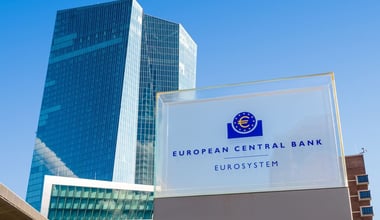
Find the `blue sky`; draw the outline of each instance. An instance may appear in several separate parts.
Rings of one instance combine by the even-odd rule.
[[[182,24],[198,44],[197,87],[201,87],[326,72],[335,72],[345,151],[347,155],[360,153],[362,146],[368,150],[365,155],[367,172],[369,174],[375,214],[380,206],[380,172],[376,171],[380,150],[378,141],[380,116],[380,28],[380,1],[372,0],[359,1],[303,0],[282,1],[278,0],[241,0],[229,1],[225,0],[191,1],[159,0],[140,0],[139,2],[144,9],[145,13]],[[62,9],[103,2],[90,0],[45,1],[41,0],[27,1],[16,0],[2,2],[0,8],[0,98],[1,102],[0,111],[0,181],[24,198],[26,189],[42,95],[56,11]]]

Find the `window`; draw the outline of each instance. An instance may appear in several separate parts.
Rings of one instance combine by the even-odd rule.
[[[371,198],[370,190],[360,190],[362,191],[358,191],[358,194],[359,200],[370,200]]]
[[[364,217],[369,216],[373,216],[373,207],[371,206],[361,206],[360,208],[361,216]]]
[[[364,184],[368,184],[369,180],[368,182],[368,175],[366,174],[362,175],[360,175],[356,176],[356,180],[358,185]]]

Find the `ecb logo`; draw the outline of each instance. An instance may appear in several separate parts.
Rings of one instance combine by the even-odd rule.
[[[262,121],[260,120],[256,120],[255,116],[249,112],[239,112],[234,118],[232,123],[228,123],[227,126],[227,133],[228,139],[235,138],[249,137],[256,136],[262,136],[263,134],[262,125]]]

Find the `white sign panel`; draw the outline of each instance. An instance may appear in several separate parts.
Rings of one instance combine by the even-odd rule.
[[[320,84],[304,88],[300,87],[219,97],[186,99],[185,101],[171,102],[162,105],[161,124],[157,145],[157,158],[156,197],[163,197],[218,194],[283,190],[340,187],[346,185],[342,165],[342,158],[338,134],[332,83]]]

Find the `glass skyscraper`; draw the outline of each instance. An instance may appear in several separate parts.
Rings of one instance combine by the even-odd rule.
[[[43,184],[45,175],[73,177],[129,183],[153,184],[153,154],[155,134],[155,92],[195,88],[195,75],[197,46],[181,25],[145,15],[140,5],[134,0],[122,0],[112,2],[77,8],[58,11],[54,31],[33,156],[26,199],[36,209],[40,209]]]
[[[155,95],[157,92],[191,88],[195,88],[196,45],[181,25],[165,21],[148,15],[143,15],[143,22],[141,56],[141,61],[138,121],[137,146],[136,175],[136,183],[141,184],[153,184],[153,161],[155,133]]]

